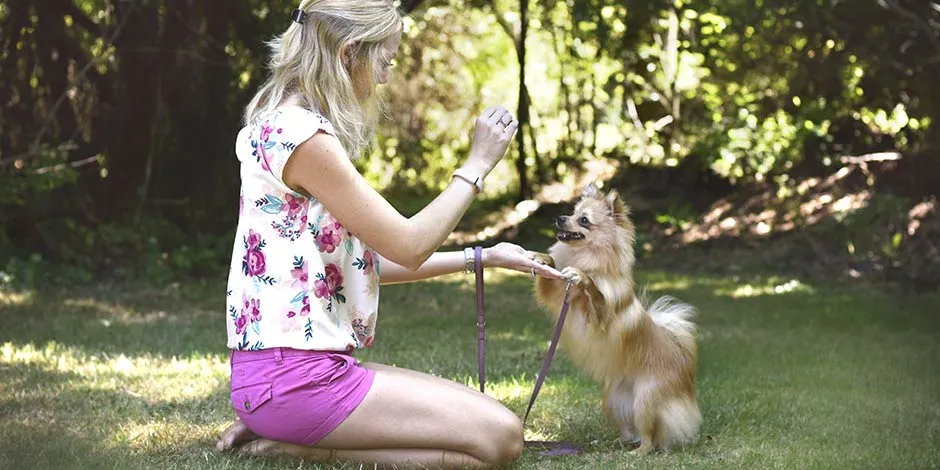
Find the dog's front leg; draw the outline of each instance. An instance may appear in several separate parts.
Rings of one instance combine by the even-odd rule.
[[[563,276],[572,284],[572,289],[577,289],[572,296],[573,301],[583,304],[580,310],[584,312],[587,320],[593,323],[603,329],[607,328],[609,317],[607,313],[606,300],[591,278],[585,275],[581,270],[571,267],[566,267],[561,271]]]

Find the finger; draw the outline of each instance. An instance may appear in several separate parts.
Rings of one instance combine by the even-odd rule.
[[[495,105],[486,108],[481,115],[484,118],[487,122],[500,107]]]
[[[508,113],[508,110],[500,106],[490,117],[487,121],[489,125],[494,125],[498,123],[502,118],[502,117]]]
[[[514,119],[512,122],[505,127],[504,132],[508,133],[509,135],[513,135],[519,126],[519,121],[518,121]]]
[[[539,276],[555,279],[561,279],[564,277],[561,272],[553,267],[534,260],[527,260],[523,268],[519,270],[530,273],[534,272]]]
[[[534,272],[539,276],[548,278],[553,279],[563,279],[564,277],[561,272],[555,269],[550,266],[537,263],[535,268],[534,266]]]

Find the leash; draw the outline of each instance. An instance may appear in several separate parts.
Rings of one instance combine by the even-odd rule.
[[[474,262],[476,281],[477,318],[478,340],[478,375],[481,394],[485,392],[485,329],[484,306],[484,293],[482,255],[482,247],[476,246],[474,250]],[[549,348],[547,352],[530,398],[523,420],[524,426],[550,367],[554,355],[558,345],[566,316],[569,309],[570,291],[571,284],[566,282],[565,295]],[[544,441],[525,441],[525,446],[540,448],[540,454],[545,456],[566,455],[576,455],[580,454],[580,448],[568,442]]]

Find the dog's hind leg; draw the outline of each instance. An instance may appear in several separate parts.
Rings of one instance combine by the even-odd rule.
[[[631,452],[638,454],[647,454],[662,446],[665,435],[664,425],[659,404],[655,394],[654,384],[648,384],[648,387],[638,387],[633,407],[635,427],[640,438],[640,447]]]
[[[634,398],[632,386],[626,386],[621,383],[606,386],[603,398],[603,403],[605,412],[609,419],[618,426],[620,433],[620,442],[627,445],[638,444],[640,442],[634,421],[635,419],[633,410]]]

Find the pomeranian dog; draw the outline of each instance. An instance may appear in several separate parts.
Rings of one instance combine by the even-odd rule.
[[[624,443],[639,444],[634,453],[646,454],[656,449],[667,450],[671,446],[692,441],[697,435],[701,420],[695,394],[697,350],[695,340],[694,307],[664,296],[648,306],[636,295],[633,276],[635,230],[627,208],[615,190],[604,196],[592,185],[585,188],[571,215],[556,218],[557,240],[547,254],[534,254],[537,261],[555,266],[572,282],[568,317],[562,335],[561,346],[578,366],[602,384],[604,412],[620,428],[620,438]],[[566,292],[566,281],[538,277],[535,286],[537,301],[553,313],[556,321]]]

